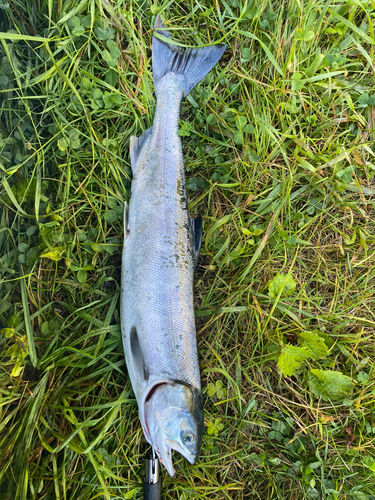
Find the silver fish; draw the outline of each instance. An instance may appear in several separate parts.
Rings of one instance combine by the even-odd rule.
[[[133,176],[129,207],[125,207],[125,232],[122,265],[121,328],[127,368],[138,404],[139,416],[146,439],[151,444],[170,475],[174,475],[171,454],[172,449],[181,453],[192,464],[198,459],[203,430],[203,409],[196,337],[193,296],[193,277],[199,253],[201,234],[201,218],[190,219],[188,214],[182,148],[178,130],[180,102],[219,60],[226,47],[222,45],[210,46],[197,49],[183,49],[153,36],[152,51],[153,74],[157,103],[153,125],[139,137],[130,137],[130,153]],[[168,37],[158,15],[154,27],[164,37]]]

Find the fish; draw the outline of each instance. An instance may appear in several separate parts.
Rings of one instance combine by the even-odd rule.
[[[198,459],[204,426],[202,397],[194,312],[193,278],[199,254],[202,231],[202,217],[190,218],[188,213],[183,154],[181,140],[178,134],[180,106],[181,102],[215,65],[224,53],[225,45],[220,44],[195,48],[184,48],[169,42],[169,35],[162,23],[158,15],[153,29],[163,38],[152,37],[152,65],[156,99],[156,108],[152,126],[138,137],[131,136],[129,146],[132,173],[130,202],[124,206],[124,240],[122,258],[121,297],[121,332],[127,369],[138,405],[139,417],[144,435],[171,476],[175,473],[172,461],[172,450],[179,452],[193,465]]]

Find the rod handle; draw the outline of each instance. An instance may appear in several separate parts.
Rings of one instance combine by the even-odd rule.
[[[144,500],[160,500],[161,498],[161,480],[156,483],[148,483],[148,482],[145,477],[144,480]]]

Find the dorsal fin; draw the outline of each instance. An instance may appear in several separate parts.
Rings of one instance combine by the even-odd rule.
[[[199,215],[195,218],[190,218],[190,226],[192,238],[192,246],[193,258],[195,266],[195,270],[196,270],[198,263],[199,256],[201,244],[202,234],[202,216]]]
[[[147,381],[149,377],[149,373],[147,369],[144,364],[142,353],[140,347],[139,340],[136,327],[132,326],[130,330],[130,341],[131,351],[133,359],[133,365],[138,373],[139,378],[144,381]]]
[[[133,174],[135,173],[142,151],[144,147],[151,135],[152,131],[152,127],[150,127],[138,137],[134,136],[130,136],[130,143],[129,147],[131,163]]]

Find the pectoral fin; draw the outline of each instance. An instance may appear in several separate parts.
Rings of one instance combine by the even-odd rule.
[[[144,381],[147,381],[149,377],[149,372],[145,366],[140,346],[139,341],[137,330],[135,326],[132,326],[130,332],[130,340],[131,352],[133,360],[133,365],[140,379]]]
[[[190,226],[192,238],[192,248],[194,264],[196,270],[198,263],[199,255],[201,246],[202,232],[202,218],[200,215],[195,218],[191,218],[190,221],[191,225]]]

